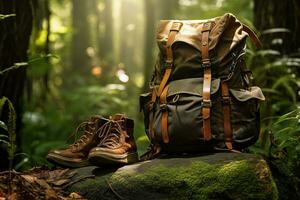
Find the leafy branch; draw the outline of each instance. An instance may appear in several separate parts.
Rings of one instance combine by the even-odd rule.
[[[0,71],[0,75],[2,75],[9,71],[17,69],[21,67],[28,66],[31,64],[32,64],[38,61],[42,60],[46,58],[58,58],[58,57],[52,54],[49,54],[35,58],[32,59],[27,62],[22,62],[14,63],[14,65],[10,67],[3,69],[5,70]]]
[[[0,75],[2,75],[7,72],[13,70],[18,69],[20,67],[24,66],[28,66],[28,63],[26,62],[19,62],[21,63],[16,63],[12,66],[5,69],[1,71],[0,70]]]

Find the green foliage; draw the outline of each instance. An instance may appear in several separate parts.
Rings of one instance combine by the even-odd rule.
[[[292,66],[287,65],[293,60],[297,61],[297,59],[288,58],[279,58],[272,61],[268,59],[268,55],[261,54],[257,59],[264,63],[258,67],[254,69],[255,79],[256,82],[264,87],[263,90],[266,95],[268,100],[267,105],[263,105],[266,107],[263,107],[265,113],[271,116],[274,114],[283,114],[283,111],[288,111],[292,110],[296,108],[297,96],[297,87],[299,90],[299,79],[291,68]],[[272,110],[272,112],[268,114],[267,110]],[[267,118],[267,115],[263,116]],[[270,55],[270,51],[268,54]]]
[[[36,66],[42,64],[46,63],[45,62],[45,59],[52,58],[58,58],[55,55],[49,54],[44,56],[42,54],[41,56],[34,58],[31,59],[27,62],[18,62],[13,64],[15,65],[6,68],[0,71],[0,75],[2,75],[12,70],[15,70],[21,67],[32,66]]]
[[[282,55],[279,51],[272,49],[263,49],[258,51],[248,50],[248,63],[254,75],[254,84],[261,86],[267,100],[261,105],[261,114],[262,122],[260,138],[260,143],[265,153],[269,151],[268,146],[270,141],[268,140],[270,131],[277,135],[283,135],[287,136],[288,129],[297,130],[297,124],[293,124],[293,127],[282,126],[282,130],[277,133],[278,129],[273,130],[277,122],[273,121],[279,117],[275,116],[282,116],[280,118],[284,118],[288,112],[297,110],[297,103],[299,99],[300,81],[297,70],[300,65],[300,59],[287,55]]]
[[[266,97],[266,101],[261,106],[261,129],[259,141],[255,145],[250,148],[251,152],[262,155],[267,159],[275,173],[274,174],[278,179],[277,183],[283,186],[278,188],[283,191],[283,188],[289,188],[288,191],[294,191],[292,195],[300,196],[299,190],[300,180],[300,173],[298,169],[300,165],[299,159],[300,153],[300,141],[299,134],[300,130],[299,117],[300,110],[298,106],[299,99],[300,83],[299,73],[300,61],[296,54],[285,55],[276,49],[263,49],[258,51],[248,50],[248,63],[254,75],[254,84],[261,86]],[[264,30],[261,34],[282,33],[289,31],[287,29],[277,28]],[[276,46],[279,49],[284,47]]]
[[[268,134],[268,136],[264,135],[264,138],[259,141],[256,145],[250,148],[251,152],[262,155],[268,160],[271,165],[277,172],[275,175],[279,176],[279,181],[282,181],[282,179],[287,179],[290,185],[284,187],[292,187],[295,192],[297,193],[296,196],[300,197],[300,173],[299,169],[300,163],[300,139],[299,135],[300,129],[300,108],[299,108],[291,112],[285,114],[279,117],[273,117],[273,122],[270,129],[265,130]]]
[[[3,96],[0,100],[0,113],[2,113],[2,110],[5,104],[9,105],[8,106],[8,117],[7,124],[6,124],[2,121],[0,121],[0,127],[4,129],[8,134],[9,135],[0,135],[0,142],[5,143],[6,145],[8,155],[9,165],[9,170],[12,170],[13,166],[13,161],[16,155],[16,113],[12,103],[8,98],[4,97]]]
[[[282,159],[287,166],[294,171],[300,166],[300,140],[299,136],[300,130],[300,109],[295,109],[297,110],[292,111],[278,118],[274,124],[272,128],[273,138],[270,139],[274,140],[270,142],[271,146],[270,147],[271,153],[270,151],[272,157],[278,159]]]
[[[299,108],[291,112],[285,114],[279,117],[273,117],[274,122],[272,124],[270,128],[266,130],[268,133],[268,137],[264,138],[265,139],[256,145],[261,149],[252,148],[252,151],[262,154],[267,157],[277,159],[283,159],[288,166],[292,168],[300,164],[299,158],[300,160],[300,140],[299,136],[300,128],[300,110]]]
[[[298,92],[300,88],[300,79],[298,75],[298,69],[300,66],[300,59],[298,58],[287,55],[282,55],[279,51],[271,49],[264,49],[262,50],[254,51],[248,50],[248,66],[250,66],[255,78],[254,81],[255,84],[261,86],[266,97],[266,102],[262,106],[262,118],[264,119],[273,116],[278,116],[282,115],[287,112],[297,109]],[[271,119],[266,120],[264,124],[268,126],[272,123],[272,117]]]

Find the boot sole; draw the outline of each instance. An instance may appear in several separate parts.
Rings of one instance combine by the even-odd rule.
[[[113,155],[108,153],[97,151],[93,152],[90,152],[88,158],[89,161],[93,164],[98,166],[105,165],[110,164],[108,165],[112,165],[121,164],[119,165],[129,164],[133,163],[138,162],[138,156],[137,152],[123,154],[121,155]]]
[[[91,165],[88,159],[74,159],[61,156],[56,154],[50,153],[46,156],[46,158],[47,160],[52,163],[58,165],[65,167],[74,168],[84,167],[89,166]]]

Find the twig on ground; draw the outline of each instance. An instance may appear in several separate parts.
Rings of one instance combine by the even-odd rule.
[[[77,179],[69,183],[62,187],[64,189],[76,183],[88,178],[93,178],[96,176],[94,175],[87,175],[89,176],[84,176]]]
[[[105,180],[107,184],[108,184],[109,188],[113,193],[119,200],[125,200],[125,198],[124,198],[115,191],[112,186],[106,178]]]

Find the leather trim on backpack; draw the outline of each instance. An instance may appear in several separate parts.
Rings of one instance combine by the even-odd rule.
[[[225,144],[228,149],[231,150],[233,149],[232,140],[232,132],[230,114],[230,99],[228,85],[226,81],[222,81],[221,85],[222,97],[223,116],[224,124],[224,134]]]
[[[180,22],[173,22],[172,26],[170,30],[169,35],[167,42],[166,55],[166,68],[161,82],[159,86],[158,93],[159,94],[152,94],[152,102],[154,103],[156,100],[157,96],[160,96],[162,93],[164,88],[168,81],[170,76],[171,76],[173,64],[173,57],[172,44],[175,39],[175,37],[179,31],[182,26],[182,23]],[[155,137],[153,129],[153,112],[151,111],[149,116],[150,134],[153,138]],[[168,139],[166,137],[165,139],[168,143]]]
[[[208,45],[209,39],[209,34],[212,26],[211,22],[208,22],[203,24],[202,35],[202,64],[204,68],[204,72],[203,93],[203,104],[202,108],[203,122],[203,129],[204,141],[208,141],[211,140],[212,136],[211,131],[210,114],[211,108],[211,101],[210,97],[211,93],[210,94],[211,86],[211,78],[212,80],[211,73],[211,64],[209,56],[209,43]]]
[[[169,143],[168,125],[168,117],[167,100],[167,94],[169,89],[169,85],[167,85],[163,91],[160,97],[160,108],[162,112],[162,120],[161,124],[162,138],[164,143]]]
[[[243,27],[243,31],[247,32],[251,40],[256,47],[256,48],[260,49],[262,46],[262,45],[256,34],[247,26],[243,24],[242,23]]]

